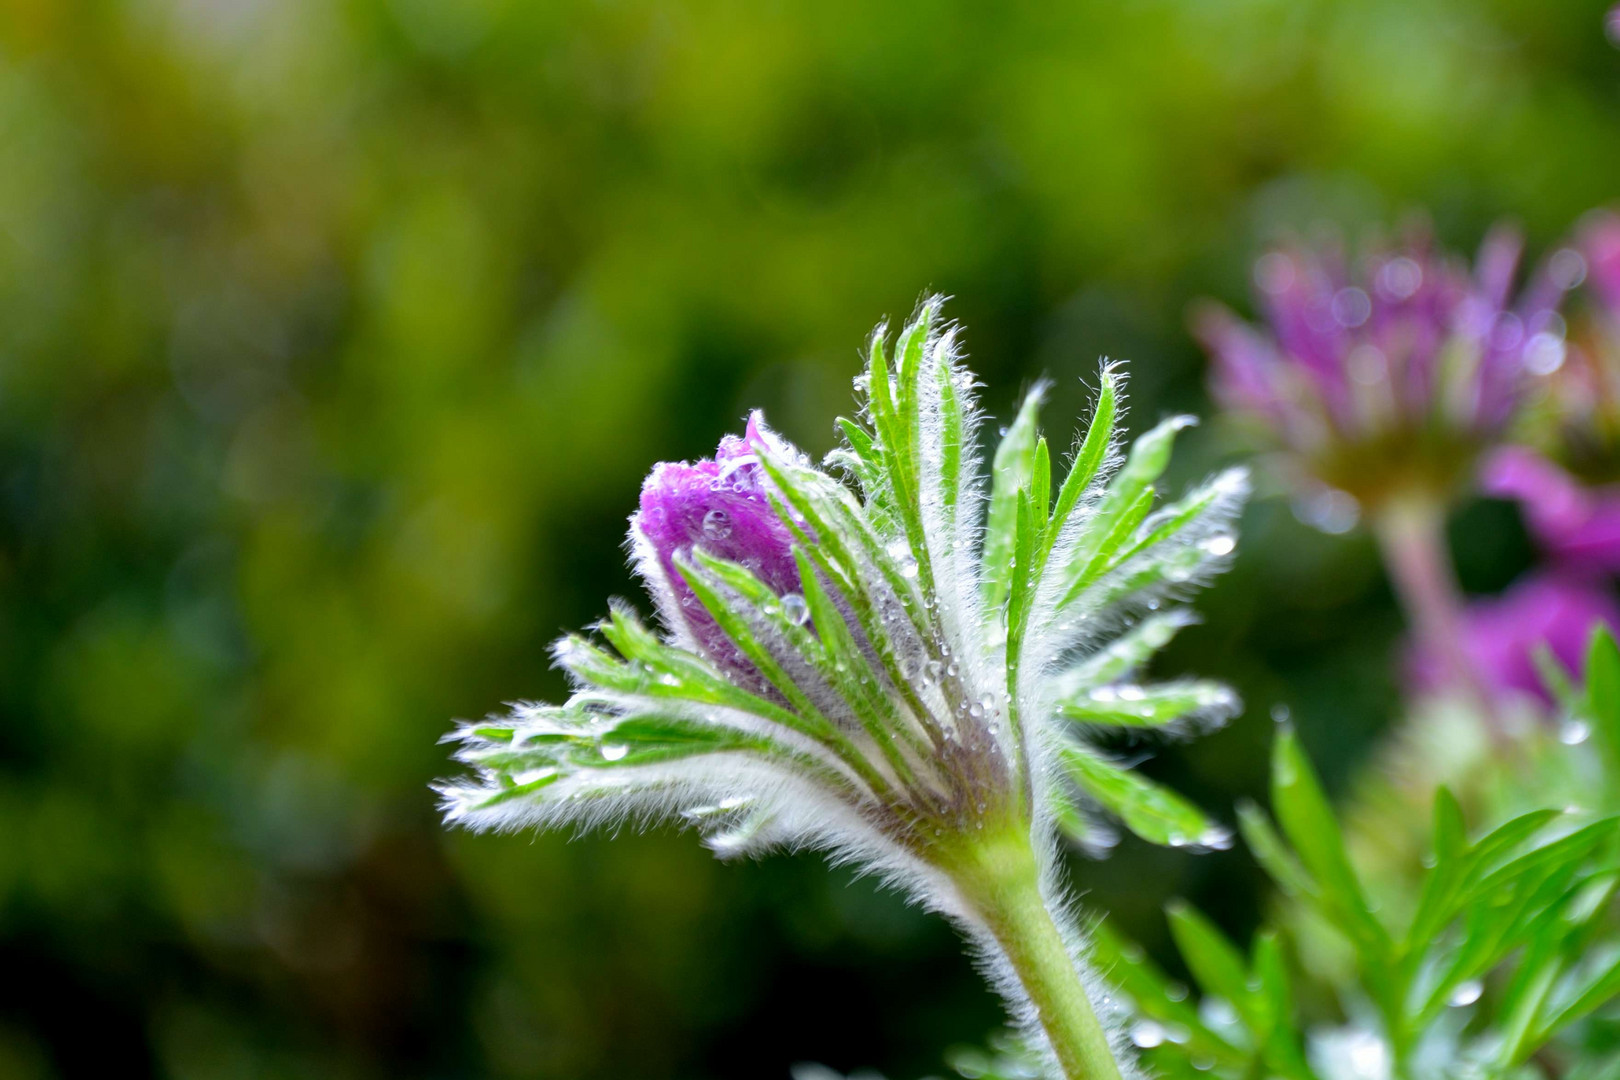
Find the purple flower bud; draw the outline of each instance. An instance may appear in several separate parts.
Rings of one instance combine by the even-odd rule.
[[[1473,602],[1464,614],[1463,643],[1478,669],[1490,679],[1493,691],[1505,699],[1524,695],[1548,705],[1552,701],[1535,662],[1536,651],[1544,644],[1567,670],[1580,674],[1591,633],[1599,623],[1620,628],[1620,605],[1605,585],[1585,576],[1542,571],[1523,578],[1499,596]],[[1431,688],[1441,682],[1440,673],[1443,669],[1437,658],[1419,649],[1412,657],[1411,674],[1417,686]]]
[[[638,566],[661,610],[667,628],[729,671],[753,682],[759,676],[702,605],[675,565],[675,555],[696,549],[744,565],[780,596],[798,592],[800,582],[789,530],[771,506],[767,494],[768,481],[753,449],[764,435],[757,412],[748,421],[746,437],[725,436],[711,461],[660,463],[644,481],[637,513],[632,518],[632,543],[637,548]]]
[[[1504,447],[1489,457],[1482,472],[1482,490],[1487,494],[1520,502],[1528,529],[1558,567],[1600,574],[1620,574],[1620,487],[1586,488],[1566,471],[1533,450],[1522,447]]]
[[[1376,254],[1352,274],[1334,251],[1287,247],[1268,252],[1256,263],[1255,280],[1267,328],[1253,328],[1219,305],[1208,305],[1194,314],[1194,329],[1214,359],[1212,390],[1225,409],[1260,421],[1315,480],[1372,502],[1402,488],[1425,487],[1439,494],[1467,474],[1474,453],[1497,436],[1514,416],[1528,375],[1563,361],[1563,323],[1555,311],[1565,289],[1542,274],[1514,306],[1510,296],[1521,249],[1516,235],[1499,229],[1485,241],[1473,273],[1418,242]]]

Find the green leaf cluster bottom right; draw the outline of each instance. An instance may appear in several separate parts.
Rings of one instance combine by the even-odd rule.
[[[1620,925],[1614,901],[1620,882],[1620,650],[1607,629],[1598,629],[1589,648],[1584,689],[1557,678],[1565,724],[1585,725],[1592,737],[1570,746],[1549,731],[1517,765],[1520,773],[1494,778],[1523,802],[1538,798],[1543,804],[1471,830],[1458,799],[1444,786],[1433,792],[1428,855],[1404,886],[1405,900],[1378,903],[1347,851],[1344,830],[1294,732],[1280,727],[1272,758],[1271,815],[1251,804],[1239,807],[1240,833],[1279,892],[1272,916],[1245,951],[1193,906],[1174,902],[1167,911],[1170,929],[1193,988],[1172,978],[1102,920],[1092,927],[1092,964],[1125,1003],[1131,1039],[1148,1073],[1176,1080],[1202,1078],[1314,1080],[1620,1080]],[[957,1049],[948,1056],[954,1072],[970,1080],[1028,1080],[1039,1068],[1013,1037],[1002,1035],[986,1049]],[[1332,962],[1322,962],[1321,941],[1301,944],[1299,928],[1332,938]]]

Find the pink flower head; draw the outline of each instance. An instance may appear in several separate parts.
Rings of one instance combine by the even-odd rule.
[[[1261,422],[1316,482],[1373,500],[1393,489],[1420,485],[1443,491],[1468,474],[1472,456],[1513,419],[1527,374],[1553,366],[1564,357],[1563,324],[1555,309],[1564,291],[1543,276],[1513,304],[1511,293],[1521,247],[1517,235],[1499,229],[1486,239],[1473,271],[1418,242],[1370,256],[1353,274],[1335,253],[1292,246],[1273,250],[1257,261],[1255,277],[1266,327],[1249,325],[1224,308],[1209,305],[1195,317],[1195,330],[1214,359],[1213,391],[1223,408]]]
[[[677,567],[674,558],[695,548],[746,567],[780,596],[798,592],[800,579],[792,551],[792,534],[770,504],[766,477],[753,448],[764,436],[758,412],[748,422],[746,437],[724,436],[713,459],[694,462],[667,462],[656,465],[643,484],[638,511],[632,518],[632,541],[638,548],[640,566],[669,629],[676,634],[689,633],[693,644],[723,668],[752,677],[757,674],[699,600]]]

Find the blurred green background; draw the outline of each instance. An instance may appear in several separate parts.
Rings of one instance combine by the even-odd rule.
[[[947,293],[998,416],[1040,372],[1056,377],[1052,427],[1081,412],[1099,355],[1131,360],[1135,430],[1173,409],[1209,411],[1185,306],[1205,294],[1248,308],[1248,262],[1277,230],[1331,222],[1352,235],[1425,207],[1444,242],[1471,250],[1494,218],[1514,218],[1543,253],[1589,208],[1620,196],[1620,54],[1604,39],[1598,2],[1179,0],[1041,4],[475,0],[0,0],[0,1077],[783,1078],[794,1060],[875,1066],[902,1080],[936,1069],[944,1046],[981,1039],[1001,1018],[944,925],[809,855],[722,866],[685,834],[487,838],[441,832],[427,783],[450,770],[438,738],[453,720],[562,692],[545,645],[635,590],[619,546],[641,477],[654,460],[702,455],[755,404],[810,451],[826,451],[868,328],[935,288]],[[1234,726],[1151,763],[1215,809],[1262,787],[1271,708],[1288,704],[1328,775],[1341,786],[1399,710],[1391,661],[1400,625],[1367,541],[1313,535],[1272,498],[1248,511],[1242,556],[1164,666],[1230,678],[1250,703]],[[1085,896],[1150,944],[1162,944],[1161,901],[1188,894],[1240,933],[1254,922],[1259,882],[1242,852],[1196,857],[1126,843],[1109,863],[1074,863]],[[1512,510],[1479,504],[1455,528],[1467,585],[1497,590],[1531,558]],[[1240,452],[1216,424],[1185,442],[1178,484]]]

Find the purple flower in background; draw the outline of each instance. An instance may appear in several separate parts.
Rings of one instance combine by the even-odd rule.
[[[1620,46],[1620,3],[1609,9],[1605,17],[1605,28],[1607,35],[1612,43]]]
[[[1620,606],[1602,583],[1587,577],[1554,571],[1533,573],[1515,583],[1500,596],[1472,602],[1463,615],[1463,644],[1496,693],[1505,697],[1528,696],[1546,704],[1552,702],[1534,661],[1537,650],[1544,644],[1567,671],[1580,672],[1592,630],[1599,622],[1620,628]],[[1430,650],[1421,647],[1413,657],[1413,678],[1420,686],[1431,687],[1441,679],[1442,663]]]
[[[1590,287],[1597,298],[1612,316],[1620,316],[1620,217],[1610,213],[1598,213],[1583,226],[1580,246],[1585,258]],[[1611,20],[1620,10],[1618,6],[1611,14]]]
[[[1556,565],[1588,573],[1620,574],[1620,218],[1606,213],[1592,216],[1580,229],[1579,248],[1558,252],[1550,263],[1554,276],[1570,286],[1586,281],[1592,318],[1580,324],[1584,330],[1564,363],[1538,382],[1517,435],[1527,445],[1507,446],[1489,456],[1480,474],[1484,493],[1520,502],[1530,532]]]
[[[1319,524],[1335,532],[1352,524],[1357,503],[1374,507],[1389,497],[1417,492],[1429,498],[1446,496],[1470,474],[1474,456],[1514,419],[1527,374],[1552,370],[1562,363],[1565,352],[1563,321],[1555,311],[1564,291],[1545,274],[1514,303],[1511,292],[1521,249],[1517,236],[1500,228],[1486,239],[1473,271],[1418,242],[1372,255],[1353,272],[1337,252],[1290,247],[1273,250],[1256,262],[1255,279],[1266,328],[1254,327],[1218,305],[1208,305],[1195,314],[1195,331],[1214,358],[1213,392],[1224,409],[1259,422],[1285,450],[1302,489],[1352,497],[1348,514],[1325,514]]]
[[[1518,446],[1498,449],[1486,463],[1482,473],[1482,487],[1486,494],[1517,500],[1521,504],[1529,531],[1555,564],[1568,569],[1604,574],[1620,573],[1620,487],[1585,487],[1568,472],[1535,451]]]
[[[796,597],[801,581],[792,552],[792,535],[769,502],[765,477],[753,447],[764,435],[758,412],[748,421],[746,437],[724,436],[712,461],[658,463],[643,484],[638,511],[632,518],[631,540],[638,568],[652,593],[668,630],[731,672],[756,682],[758,675],[699,600],[675,564],[675,558],[697,546],[712,555],[742,564],[780,596]]]

